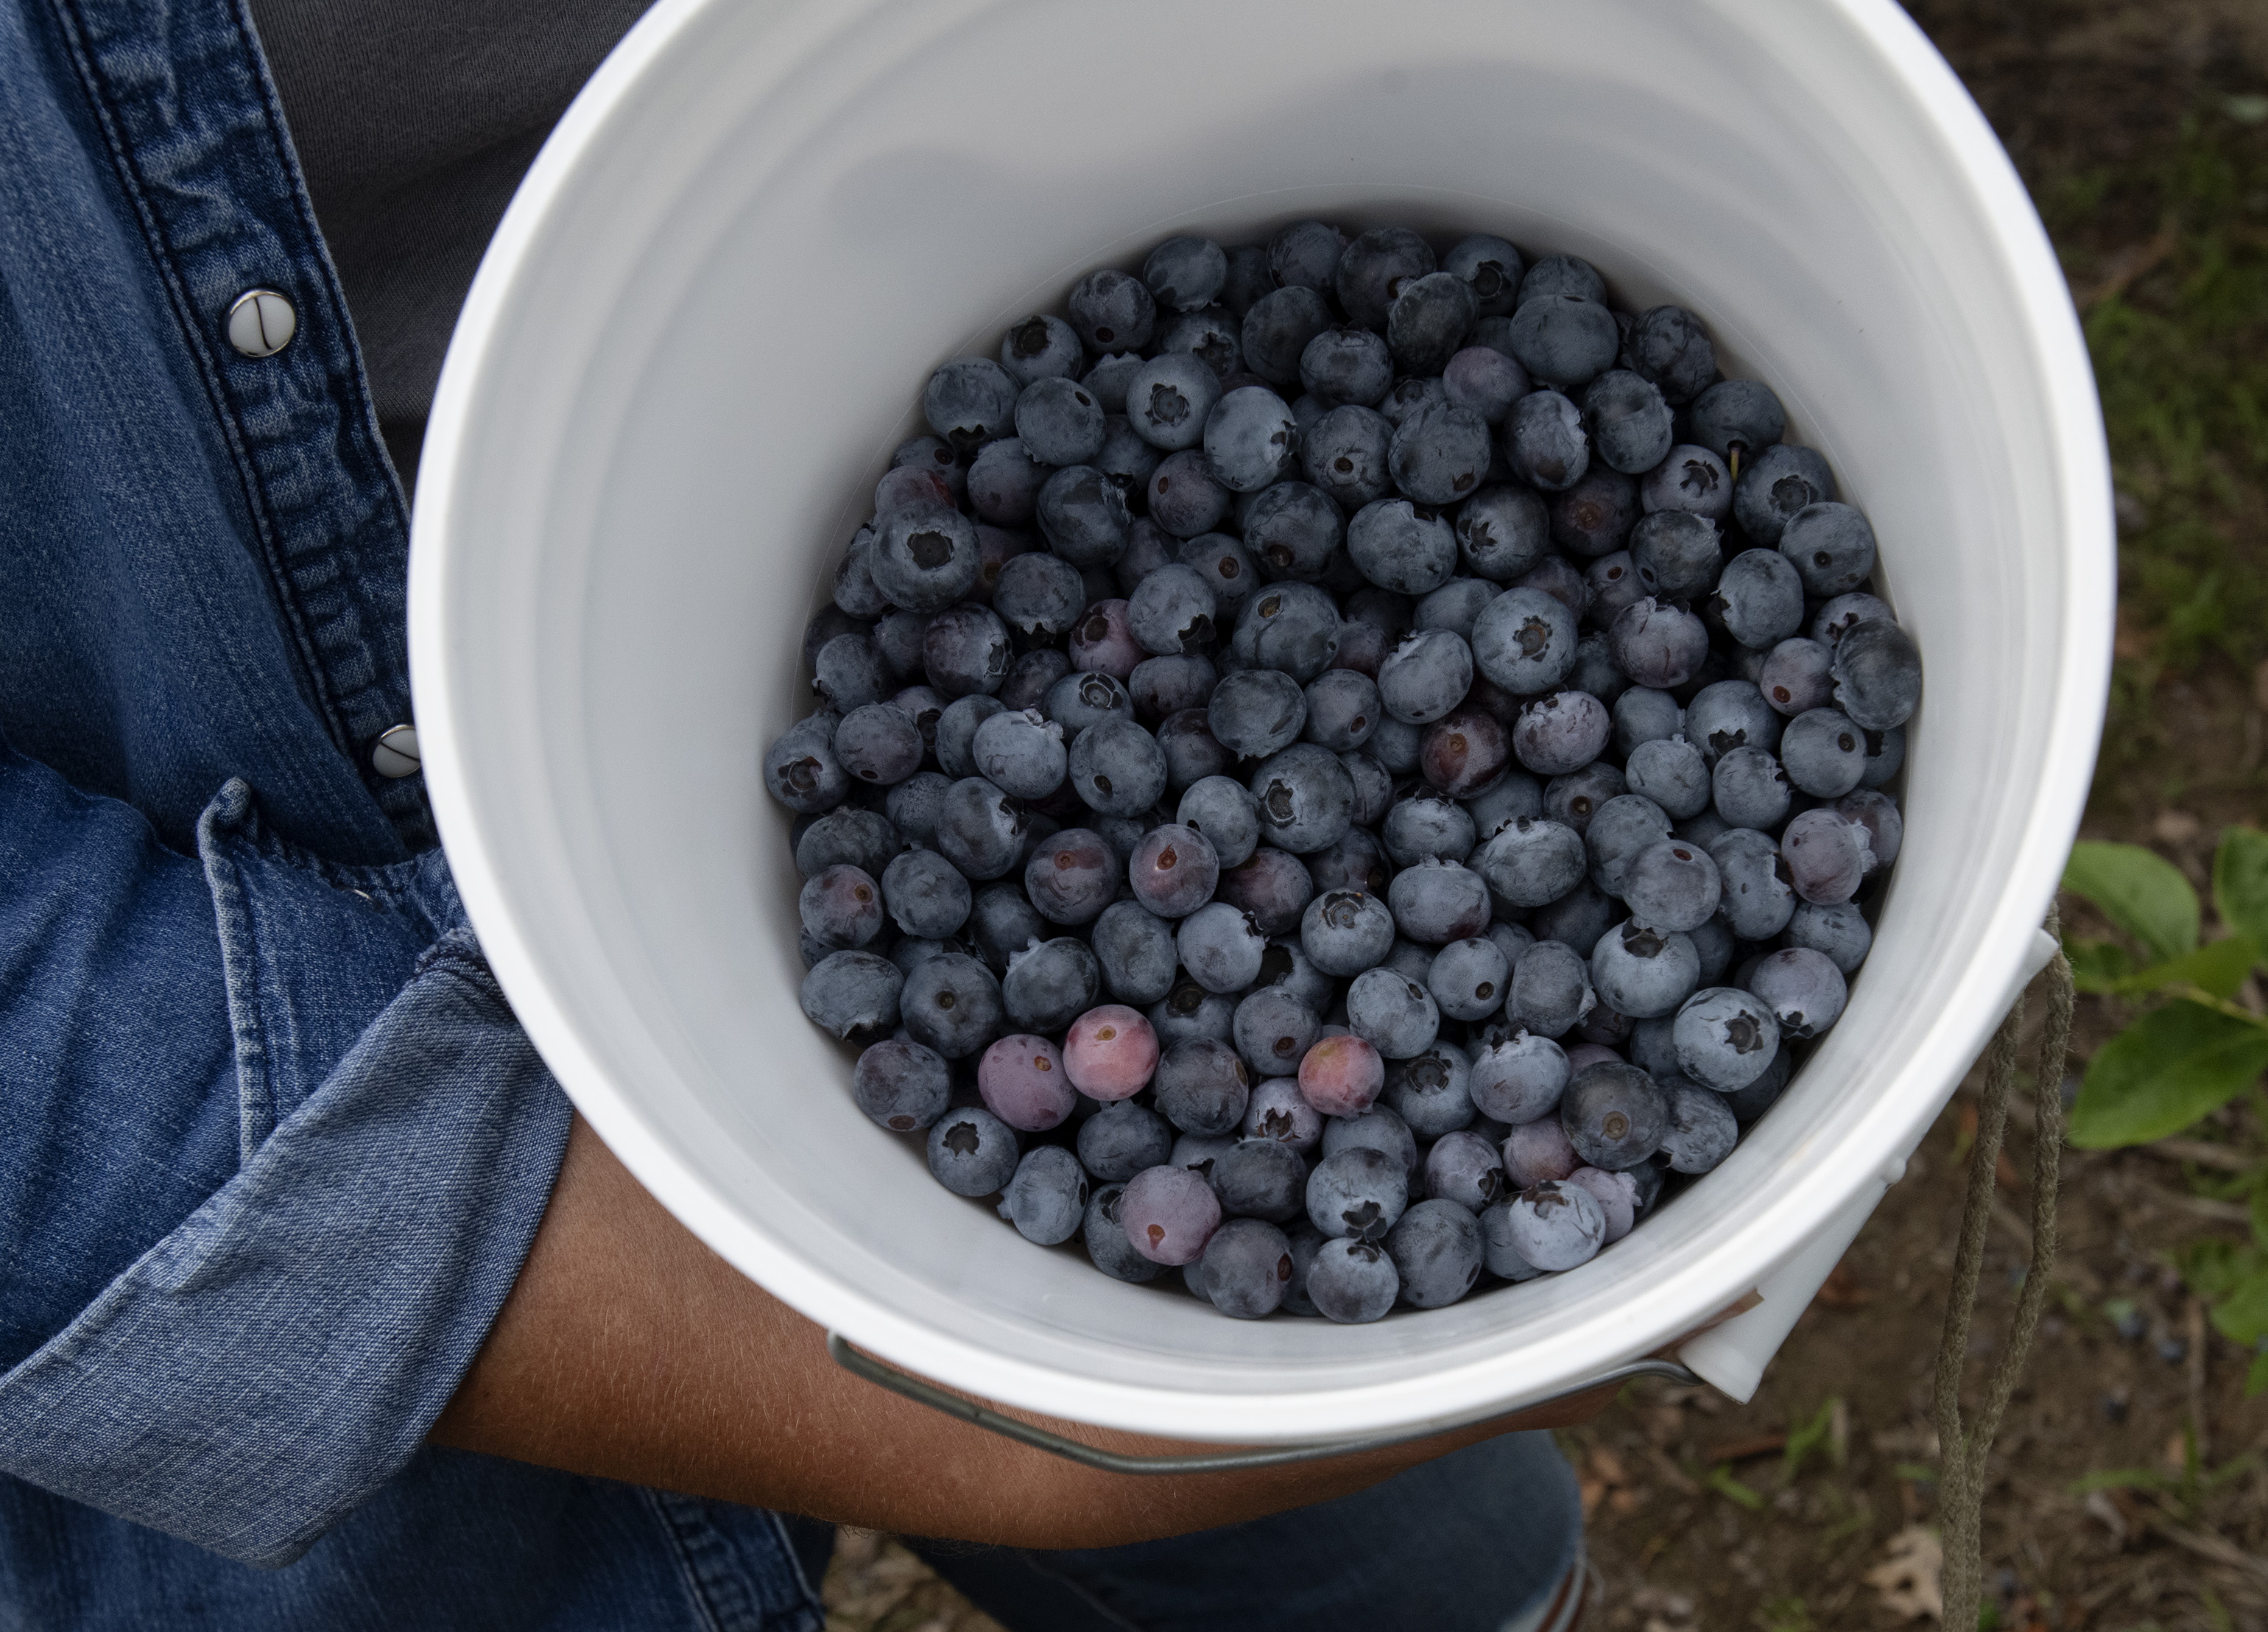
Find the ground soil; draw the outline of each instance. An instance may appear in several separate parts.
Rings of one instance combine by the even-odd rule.
[[[1973,1074],[1744,1407],[1704,1390],[1636,1385],[1601,1418],[1562,1437],[1585,1483],[1594,1554],[1609,1585],[1603,1624],[1631,1632],[1751,1628],[1777,1632],[1926,1625],[1939,1448],[1928,1404],[1976,1115]],[[2009,1628],[2268,1628],[2268,1401],[2244,1398],[2249,1354],[2213,1333],[2171,1266],[2174,1248],[2215,1233],[2242,1238],[2242,1208],[2196,1193],[2200,1172],[2179,1148],[2061,1156],[2061,1238],[2050,1308],[1990,1463],[1984,1540],[1989,1623]],[[1914,0],[1911,8],[1972,90],[2043,203],[2094,176],[2128,174],[2173,151],[2200,107],[2268,92],[2268,0]],[[2214,832],[2228,821],[2260,822],[2268,676],[2210,658],[2172,674],[2146,666],[2117,729],[2135,733],[2089,809],[2087,836],[2154,844],[2204,883]],[[975,1632],[992,1626],[887,1539],[848,1533],[827,1586],[832,1632]],[[2082,306],[2146,266],[2162,223],[2147,192],[2111,184],[2083,212],[2047,209]],[[1969,1369],[1972,1397],[1996,1359],[2029,1251],[2029,1135],[2020,1126],[2003,1164]],[[2082,1001],[2073,1069],[2120,1023],[2099,1000]],[[2149,634],[2122,627],[2122,658]]]

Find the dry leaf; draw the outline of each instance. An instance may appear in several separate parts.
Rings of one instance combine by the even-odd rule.
[[[1939,1536],[1925,1525],[1911,1525],[1890,1539],[1883,1562],[1867,1572],[1864,1579],[1880,1593],[1885,1609],[1905,1619],[1943,1619],[1942,1580],[1943,1550]]]
[[[1872,1301],[1872,1293],[1862,1284],[1847,1260],[1837,1264],[1820,1288],[1816,1296],[1820,1303],[1831,1309],[1850,1310],[1862,1307]]]

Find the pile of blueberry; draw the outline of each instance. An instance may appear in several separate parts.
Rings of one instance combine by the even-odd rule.
[[[902,447],[805,642],[822,705],[769,750],[766,785],[796,815],[806,1015],[860,1054],[856,1103],[883,1128],[924,1134],[932,1174],[1043,1245],[1079,1238],[1104,1274],[1141,1282],[1178,1266],[1188,1289],[1239,1318],[1285,1310],[1351,1323],[1462,1298],[1486,1271],[1510,1281],[1580,1265],[1656,1207],[1673,1177],[1710,1170],[1783,1090],[1801,1046],[1835,1023],[1872,935],[1863,904],[1896,856],[1903,822],[1889,794],[1922,681],[1917,647],[1873,593],[1874,533],[1759,381],[1720,379],[1709,336],[1683,307],[1618,312],[1592,265],[1476,234],[1440,254],[1416,232],[1306,221],[1239,249],[1186,235],[1159,245],[1137,275],[1104,268],[1005,333],[997,356],[947,362],[922,395],[930,434]]]

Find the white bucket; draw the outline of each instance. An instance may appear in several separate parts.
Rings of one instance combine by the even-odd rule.
[[[609,59],[553,135],[498,233],[458,327],[426,441],[411,567],[413,665],[425,770],[449,856],[482,940],[521,1019],[581,1111],[645,1185],[720,1254],[810,1318],[900,1365],[996,1400],[1083,1422],[1216,1441],[1278,1443],[1405,1429],[1541,1398],[1668,1342],[1762,1284],[1766,1303],[1684,1354],[1742,1393],[1990,1034],[2022,971],[2082,806],[2103,705],[2114,586],[2107,467],[2090,368],[2055,259],[2003,151],[1947,67],[1889,0],[664,0]],[[802,1019],[788,819],[759,786],[762,748],[811,702],[798,671],[802,624],[937,362],[994,348],[1005,323],[1178,230],[1246,241],[1306,215],[1451,235],[1478,229],[1593,259],[1626,307],[1675,299],[1707,321],[1727,373],[1765,378],[1881,535],[1882,586],[1925,652],[1928,698],[1910,734],[1904,853],[1846,1016],[1735,1155],[1647,1225],[1580,1270],[1362,1326],[1227,1320],[1179,1292],[1111,1281],[1074,1251],[1042,1252],[928,1179],[918,1144],[876,1130],[851,1104],[845,1055]]]

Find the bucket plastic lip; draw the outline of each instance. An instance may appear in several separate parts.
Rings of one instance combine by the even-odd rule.
[[[608,1073],[581,1016],[551,987],[543,949],[520,929],[501,860],[511,841],[484,821],[471,791],[466,734],[471,705],[455,655],[477,638],[446,597],[455,560],[478,545],[453,523],[463,498],[460,451],[512,340],[506,318],[519,291],[542,276],[547,230],[615,121],[634,115],[646,74],[725,0],[663,0],[632,28],[571,106],[534,162],[489,246],[453,334],[431,414],[413,526],[409,586],[412,680],[427,789],[460,892],[496,975],[549,1067],[612,1151],[698,1238],[806,1316],[921,1374],[990,1399],[1127,1430],[1235,1443],[1281,1443],[1447,1421],[1542,1398],[1659,1340],[1665,1308],[1697,1324],[1746,1289],[1847,1202],[1870,1164],[1822,1163],[1729,1237],[1680,1284],[1653,1288],[1647,1311],[1594,1316],[1588,1355],[1579,1363],[1532,1365],[1511,1376],[1496,1355],[1373,1385],[1328,1386],[1270,1394],[1110,1382],[1020,1361],[904,1314],[808,1264],[715,1188]],[[1940,1081],[1954,1082],[1994,1030],[2058,881],[2086,798],[2107,699],[2115,590],[2109,461],[2090,362],[2058,259],[2007,155],[1952,70],[1892,0],[1826,0],[1920,113],[1970,192],[2020,311],[2043,402],[2072,561],[2100,569],[2066,572],[2046,750],[2014,869],[1969,962],[1972,977],[1917,1041],[1916,1058],[1935,1060]],[[1885,1153],[1879,1166],[1894,1174],[1940,1104],[1889,1096],[1842,1138]],[[777,25],[785,48],[836,37],[882,5],[841,0],[822,8],[791,8]]]

